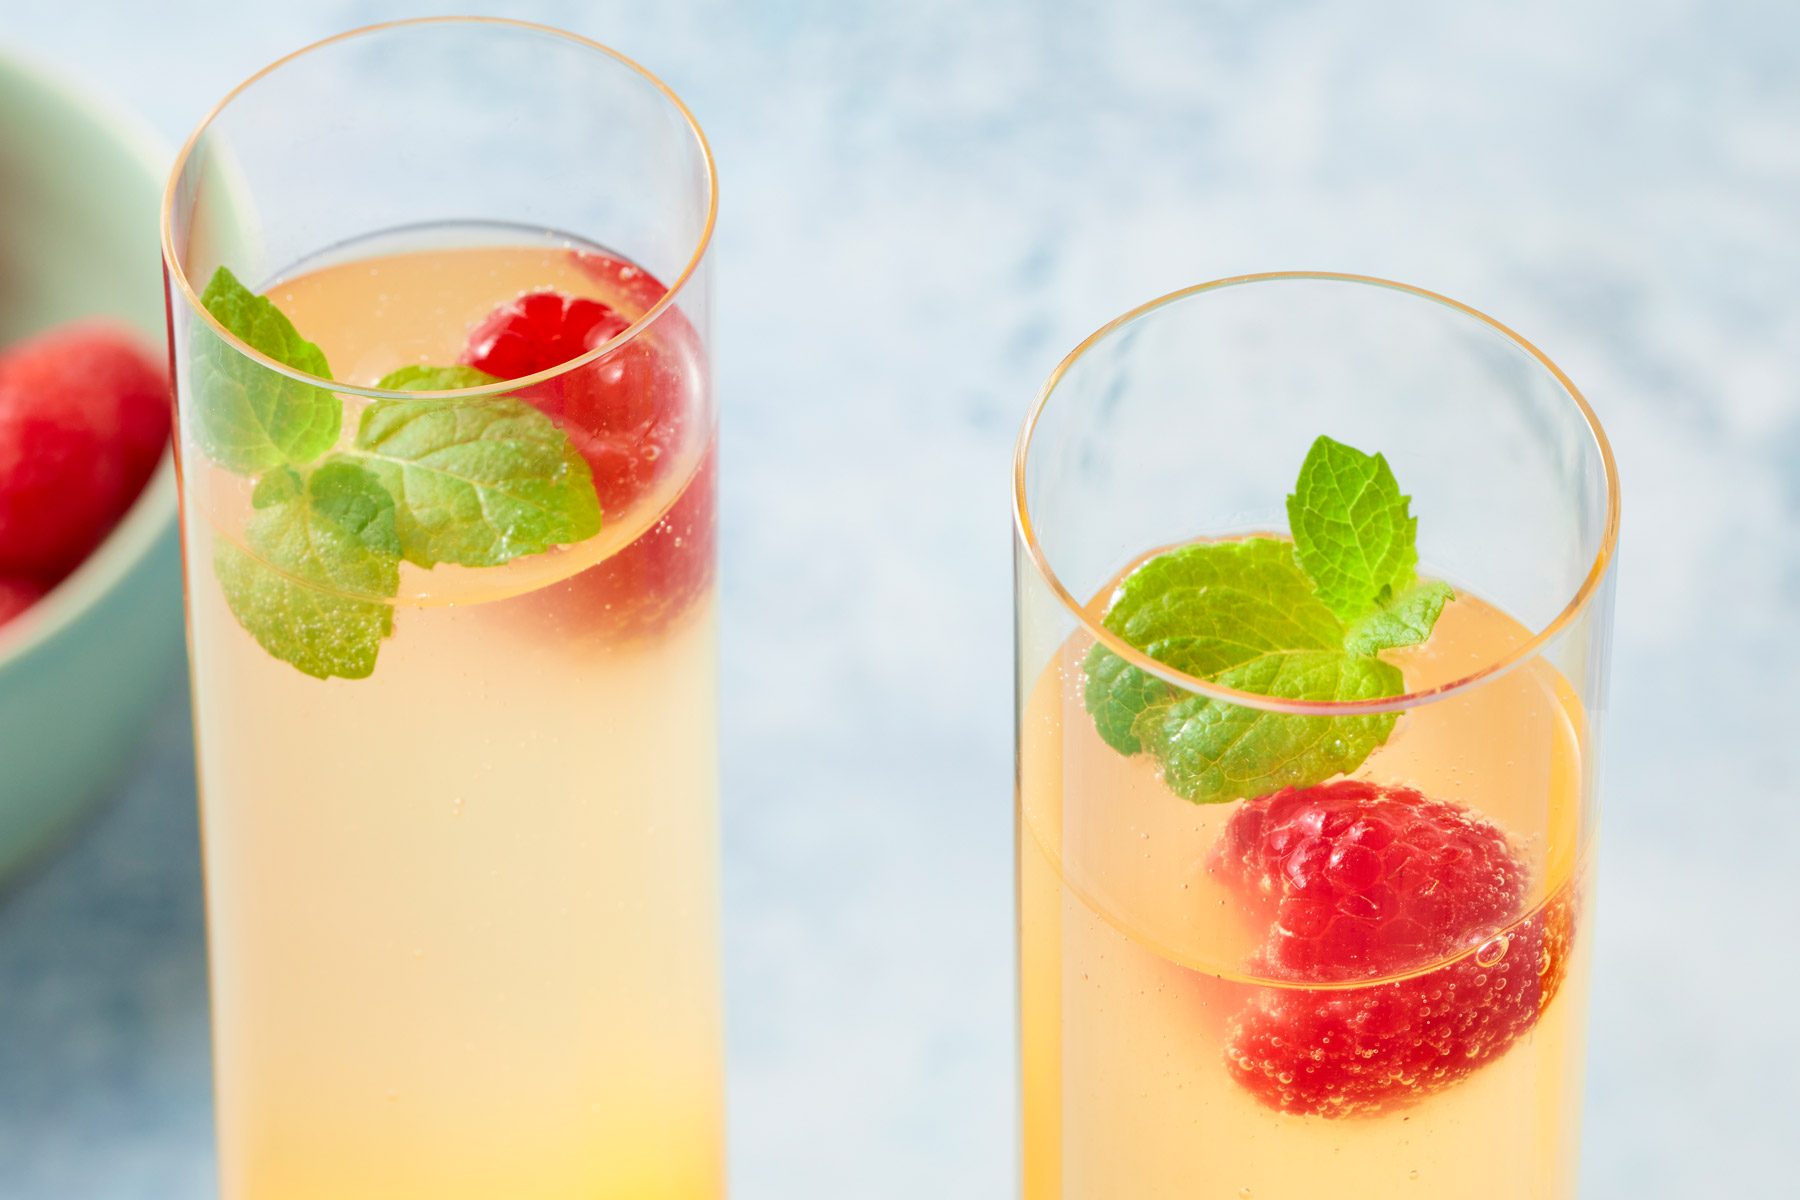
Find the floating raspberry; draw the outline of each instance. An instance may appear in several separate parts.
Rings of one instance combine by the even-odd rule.
[[[716,454],[709,450],[682,494],[659,521],[623,549],[557,587],[544,589],[529,599],[537,608],[573,618],[579,628],[604,631],[611,641],[660,631],[689,609],[711,583],[715,574],[716,484]]]
[[[577,268],[600,284],[611,294],[625,296],[639,311],[647,311],[663,299],[667,290],[656,277],[628,260],[594,252],[570,251],[571,259]]]
[[[668,310],[638,336],[597,359],[518,392],[557,422],[589,464],[604,514],[613,519],[648,492],[676,460],[697,418],[693,375],[699,368],[699,348],[691,326],[678,311]],[[529,294],[498,308],[474,328],[461,361],[501,378],[517,378],[557,366],[602,345],[629,326],[626,317],[600,301],[543,291]],[[584,272],[650,307],[664,294],[661,284],[639,268],[603,255],[577,252],[574,259]]]
[[[1404,970],[1455,952],[1517,917],[1526,893],[1526,874],[1500,831],[1461,807],[1426,798],[1417,791],[1345,780],[1306,789],[1287,789],[1244,804],[1227,828],[1220,863],[1242,885],[1275,905],[1275,924],[1264,956],[1285,978],[1337,981]]]
[[[169,432],[170,396],[166,368],[125,332],[106,325],[85,323],[66,327],[19,344],[0,356],[0,572],[53,582],[81,562],[129,508],[162,455]]]
[[[471,332],[462,362],[500,378],[517,378],[547,370],[588,352],[623,331],[630,323],[609,306],[592,299],[568,296],[552,291],[532,292],[496,309]]]
[[[1413,978],[1348,990],[1265,987],[1233,1021],[1226,1059],[1232,1075],[1268,1106],[1299,1114],[1346,1116],[1408,1102],[1455,1082],[1497,1056],[1533,1025],[1564,975],[1573,917],[1566,896],[1508,930],[1523,914],[1527,873],[1500,830],[1458,806],[1428,798],[1413,790],[1342,780],[1313,788],[1283,791],[1247,803],[1234,816],[1221,841],[1220,870],[1273,916],[1260,964],[1274,978],[1301,983],[1339,982],[1411,970],[1479,946],[1475,953]]]
[[[703,380],[704,361],[696,332],[679,310],[671,307],[634,338],[597,359],[518,392],[558,423],[589,464],[606,521],[622,520],[639,501],[682,485],[681,496],[661,519],[624,549],[558,588],[544,589],[526,609],[553,608],[559,619],[575,618],[614,636],[660,628],[702,593],[713,577],[716,492],[713,453],[709,447],[696,468],[697,439],[712,437]],[[596,301],[539,291],[499,308],[476,327],[462,361],[503,378],[514,378],[563,363],[616,336],[628,323],[617,311]],[[627,262],[594,253],[575,253],[576,266],[629,304],[649,309],[666,291],[654,277]],[[683,486],[672,472],[693,471]]]
[[[617,515],[649,492],[664,472],[676,464],[690,425],[699,418],[684,374],[689,362],[645,341],[633,341],[547,385],[553,394],[535,402],[560,423],[590,465],[603,511]],[[681,323],[679,314],[667,314],[658,323],[660,336]]]

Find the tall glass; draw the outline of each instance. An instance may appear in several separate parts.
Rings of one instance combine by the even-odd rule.
[[[1424,290],[1357,276],[1282,274],[1219,280],[1155,300],[1100,329],[1057,367],[1025,424],[1016,458],[1017,832],[1025,1197],[1252,1197],[1256,1200],[1573,1197],[1575,1184],[1592,903],[1598,733],[1606,682],[1618,489],[1606,436],[1576,388],[1544,355],[1497,321]],[[1454,589],[1423,644],[1353,648],[1365,670],[1393,685],[1347,698],[1235,685],[1244,676],[1172,669],[1188,630],[1116,618],[1158,586],[1133,570],[1168,549],[1258,537],[1289,580],[1299,553],[1284,549],[1297,470],[1320,434],[1385,458],[1417,521],[1418,578]],[[1170,613],[1216,612],[1193,577],[1189,593],[1159,592]],[[1135,679],[1147,700],[1110,689]],[[1284,616],[1313,602],[1282,599]]]
[[[362,28],[274,63],[224,98],[183,147],[165,198],[164,250],[178,409],[185,568],[207,890],[221,1192],[230,1199],[719,1197],[723,1190],[715,754],[714,413],[709,384],[709,242],[717,202],[713,164],[699,127],[669,88],[617,53],[575,35],[505,20],[433,19]]]

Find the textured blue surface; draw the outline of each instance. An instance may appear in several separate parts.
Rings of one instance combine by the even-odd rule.
[[[1800,659],[1800,6],[1682,0],[1492,5],[1272,3],[981,4],[926,0],[882,10],[842,4],[548,3],[507,7],[600,37],[653,66],[690,101],[715,142],[725,187],[718,250],[720,391],[727,416],[725,690],[726,840],[734,1191],[739,1198],[1005,1196],[1013,1168],[1007,452],[1023,409],[1061,353],[1120,310],[1186,283],[1249,270],[1315,266],[1401,277],[1470,301],[1532,336],[1584,386],[1614,433],[1627,499],[1606,801],[1584,1176],[1590,1198],[1772,1195],[1791,1185],[1800,970],[1788,942],[1800,912],[1800,750],[1789,693]],[[64,856],[0,900],[0,1197],[205,1197],[212,1189],[198,877],[184,699],[174,696],[130,786]],[[361,3],[0,3],[0,37],[56,59],[144,112],[173,141],[239,76],[317,35],[423,7]]]

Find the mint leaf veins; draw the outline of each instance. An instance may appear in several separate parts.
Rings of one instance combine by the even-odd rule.
[[[202,450],[223,467],[241,475],[253,475],[281,465],[304,465],[319,457],[338,440],[343,407],[333,392],[289,377],[250,358],[221,339],[205,323],[195,323],[190,361],[195,433]],[[220,324],[246,344],[282,364],[322,378],[330,378],[330,369],[320,348],[302,337],[273,302],[249,290],[225,267],[219,267],[201,297],[202,304]]]
[[[1123,581],[1102,621],[1106,627],[1169,668],[1239,690],[1291,700],[1337,703],[1399,695],[1405,686],[1399,669],[1375,656],[1380,650],[1423,642],[1452,593],[1445,584],[1416,578],[1416,524],[1386,462],[1321,436],[1309,452],[1289,507],[1293,541],[1264,537],[1188,545],[1151,558]],[[1282,787],[1307,786],[1354,769],[1391,735],[1396,714],[1300,715],[1271,712],[1181,691],[1096,644],[1085,658],[1085,701],[1102,739],[1122,754],[1152,753],[1170,790],[1197,803],[1214,803],[1260,795]]]
[[[562,430],[534,406],[512,396],[372,402],[363,412],[354,443],[356,453],[394,497],[400,541],[407,560],[427,568],[441,561],[482,568],[590,537],[600,530],[601,513],[589,466]],[[387,377],[382,384],[429,388],[474,386],[494,379],[471,368],[408,368]]]
[[[600,529],[601,513],[589,466],[560,427],[533,406],[513,396],[373,401],[363,409],[352,444],[318,461],[340,443],[342,403],[331,389],[303,383],[246,357],[204,326],[194,334],[192,392],[196,438],[205,452],[227,470],[256,479],[241,546],[222,539],[215,544],[214,569],[229,610],[267,652],[314,678],[364,678],[373,672],[381,643],[392,631],[400,563],[493,566],[592,536]],[[327,359],[270,300],[251,292],[221,266],[201,298],[210,313],[237,338],[283,364],[328,380]],[[496,378],[472,367],[413,365],[389,373],[378,385],[385,391],[450,390],[496,383]]]
[[[1295,492],[1288,498],[1287,509],[1296,558],[1317,587],[1319,598],[1344,620],[1354,620],[1386,601],[1414,579],[1417,560],[1415,544],[1416,520],[1409,513],[1409,497],[1402,495],[1390,467],[1380,454],[1368,455],[1322,435],[1314,442],[1303,463]]]
[[[1349,716],[1306,716],[1273,712],[1186,694],[1173,703],[1152,712],[1143,737],[1162,763],[1165,782],[1180,795],[1200,802],[1258,796],[1282,787],[1303,787],[1354,769],[1390,736],[1396,714],[1360,714]],[[1349,701],[1396,695],[1403,688],[1400,670],[1387,662],[1343,652],[1298,650],[1263,655],[1216,676],[1215,683],[1283,699]]]
[[[1415,583],[1351,624],[1346,637],[1346,649],[1356,654],[1370,655],[1385,649],[1417,644],[1426,641],[1444,605],[1454,596],[1451,588],[1440,581],[1423,580]]]
[[[284,466],[262,477],[252,495],[253,511],[243,531],[250,553],[221,538],[215,545],[214,566],[228,606],[235,617],[267,652],[315,678],[363,679],[373,671],[380,643],[392,630],[392,608],[385,600],[397,594],[400,544],[396,531],[394,500],[368,470],[351,461],[333,459],[306,474]]]
[[[1289,650],[1334,650],[1341,646],[1345,632],[1339,619],[1315,597],[1312,583],[1298,567],[1291,544],[1267,537],[1189,545],[1148,560],[1124,582],[1105,618],[1106,626],[1158,661],[1183,673],[1208,678],[1266,655]],[[1122,753],[1137,753],[1144,744],[1136,723],[1146,709],[1171,702],[1175,690],[1097,645],[1088,657],[1087,702],[1103,738]]]

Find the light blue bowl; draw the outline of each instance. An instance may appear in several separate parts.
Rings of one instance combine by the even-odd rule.
[[[86,562],[28,613],[0,629],[0,880],[48,846],[117,781],[138,745],[146,719],[158,704],[178,703],[182,632],[175,479],[168,455],[124,520]],[[160,194],[167,154],[138,123],[25,62],[0,53],[0,345],[79,316],[119,318],[159,346],[166,338],[158,236]]]

